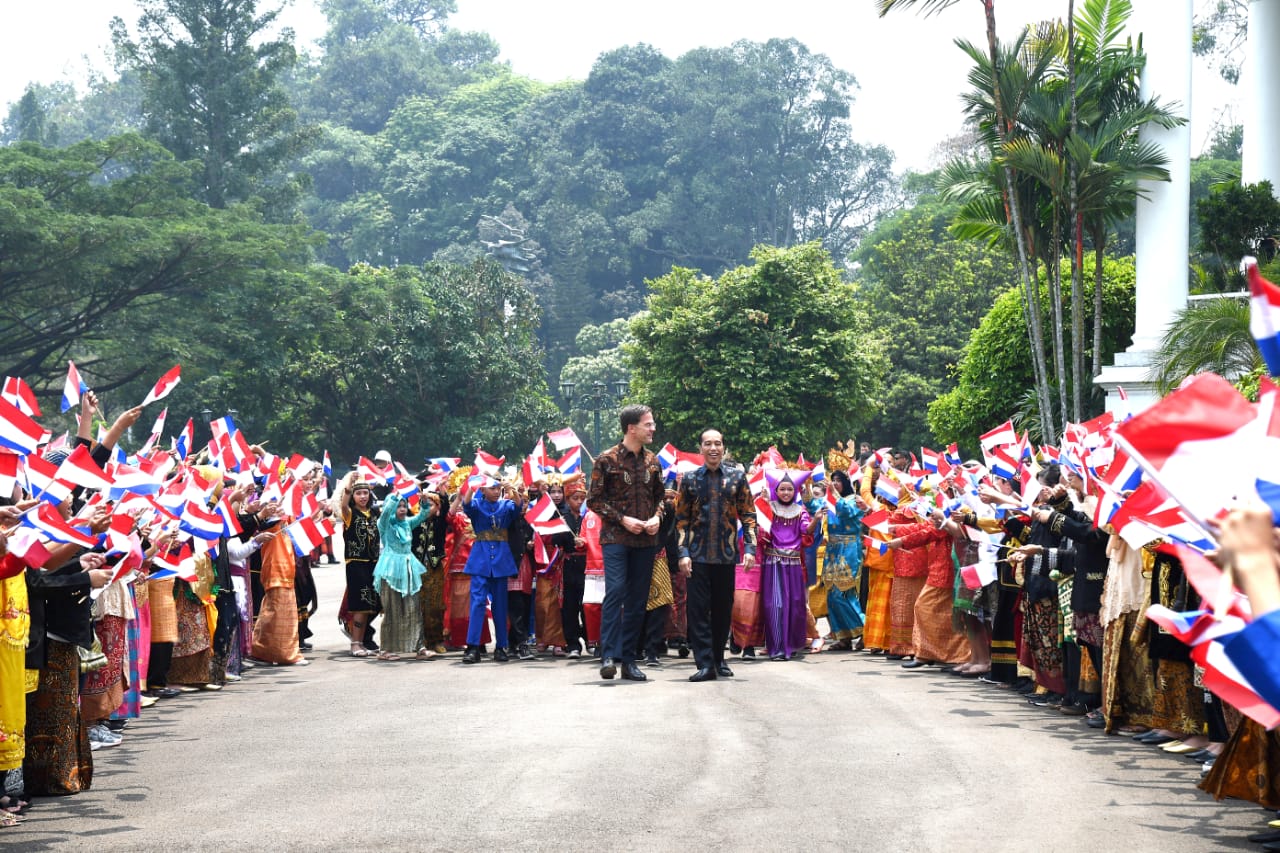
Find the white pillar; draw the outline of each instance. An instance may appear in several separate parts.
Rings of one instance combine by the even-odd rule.
[[[1245,99],[1242,181],[1247,184],[1269,179],[1276,194],[1280,197],[1280,0],[1251,0],[1250,4],[1243,81],[1246,90]]]
[[[1141,182],[1146,198],[1138,200],[1136,214],[1136,313],[1133,343],[1127,352],[1117,354],[1114,365],[1106,367],[1094,381],[1107,390],[1107,409],[1117,413],[1138,412],[1157,399],[1155,388],[1148,380],[1153,354],[1171,320],[1187,304],[1189,269],[1190,178],[1191,143],[1190,116],[1191,106],[1193,0],[1135,0],[1130,30],[1142,34],[1142,45],[1147,57],[1140,88],[1143,99],[1156,96],[1166,108],[1187,120],[1182,126],[1167,130],[1150,124],[1142,130],[1141,139],[1160,145],[1168,159],[1169,182]],[[1124,387],[1129,400],[1119,400],[1116,387]]]

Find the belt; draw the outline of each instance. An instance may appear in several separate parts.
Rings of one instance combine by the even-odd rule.
[[[861,534],[839,534],[829,533],[826,540],[831,543],[841,543],[855,540],[861,538]]]
[[[802,552],[800,550],[792,549],[782,549],[768,548],[766,551],[766,556],[771,556],[791,558],[797,558],[802,556]]]
[[[504,529],[491,529],[475,534],[476,541],[505,542],[508,540],[507,531]]]

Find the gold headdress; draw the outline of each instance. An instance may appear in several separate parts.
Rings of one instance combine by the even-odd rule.
[[[473,470],[471,466],[461,466],[450,473],[446,481],[446,486],[449,493],[454,494],[458,493],[471,474]]]
[[[845,442],[837,441],[836,447],[828,450],[826,466],[828,472],[841,471],[847,472],[855,468],[856,452],[856,443],[852,438]]]

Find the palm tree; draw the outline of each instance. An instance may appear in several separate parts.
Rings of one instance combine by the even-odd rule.
[[[1233,380],[1263,367],[1262,359],[1249,328],[1250,308],[1248,300],[1224,296],[1190,304],[1176,315],[1162,338],[1153,363],[1151,378],[1162,394],[1172,390],[1187,377],[1207,370]]]
[[[1012,169],[1003,165],[1002,172],[1007,223],[1013,229],[1023,287],[1029,296],[1034,293],[1035,285],[1023,239],[1024,223]],[[987,56],[994,79],[999,79],[1002,68],[997,35],[994,0],[983,0],[987,47]],[[877,0],[878,14],[882,17],[896,8],[909,8],[919,5],[926,15],[936,14],[954,5],[959,0]],[[996,140],[996,151],[1003,148],[1006,133],[1009,128],[1009,113],[1006,109],[999,86],[992,86],[994,121],[992,129]],[[1052,405],[1047,384],[1038,380],[1037,394],[1041,410],[1041,422],[1050,435],[1056,435],[1053,419]],[[1043,358],[1043,346],[1035,346],[1037,334],[1032,329],[1033,349],[1036,358]],[[1028,311],[1029,318],[1038,323],[1038,311]],[[1034,300],[1029,300],[1029,304],[1035,304]]]

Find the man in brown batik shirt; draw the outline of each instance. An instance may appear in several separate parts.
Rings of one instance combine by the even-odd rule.
[[[622,441],[595,457],[586,505],[602,519],[601,541],[605,570],[605,596],[601,608],[601,678],[613,679],[620,663],[623,680],[646,681],[646,675],[634,664],[657,547],[657,535],[663,512],[664,486],[656,455],[645,448],[652,440],[656,425],[651,409],[638,403],[623,407],[619,414]]]

